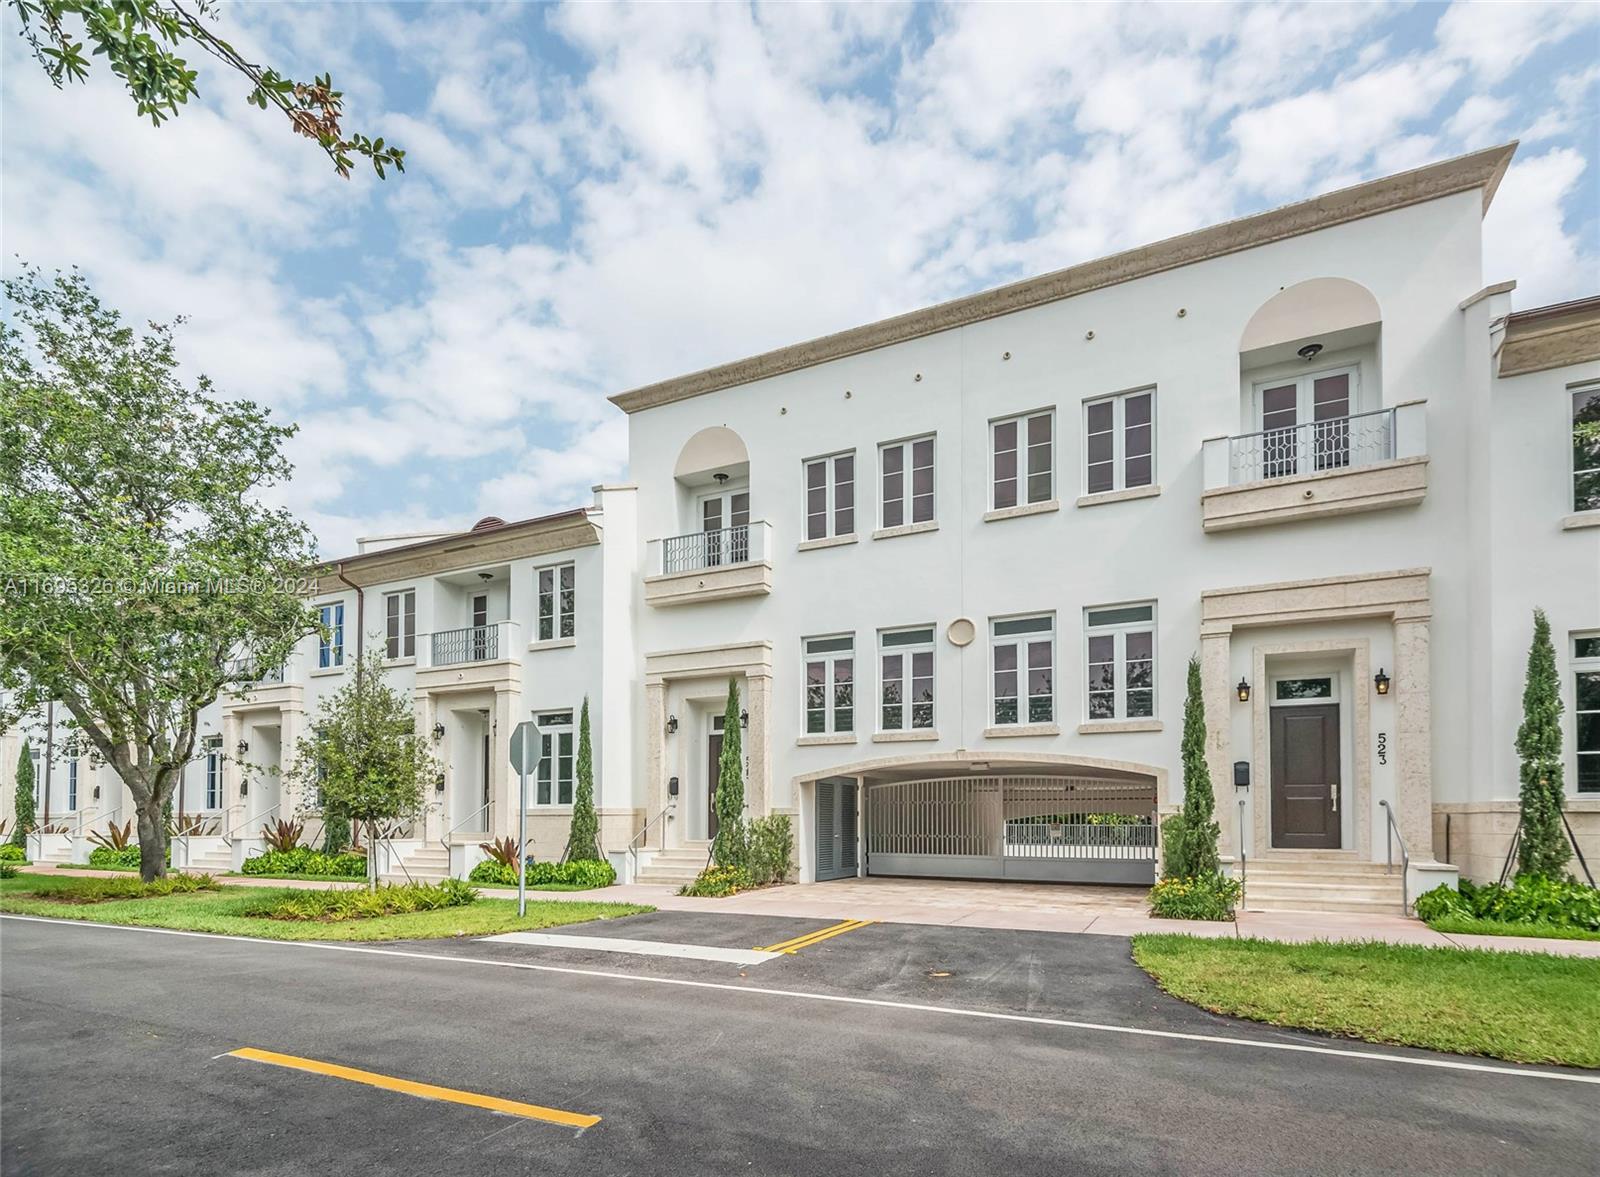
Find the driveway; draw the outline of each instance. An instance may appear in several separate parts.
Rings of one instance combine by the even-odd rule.
[[[1127,940],[970,928],[664,913],[554,930],[575,940],[554,946],[501,941],[433,941],[385,946],[305,946],[0,918],[0,1095],[6,1116],[0,1163],[5,1173],[463,1173],[1051,1174],[1587,1171],[1600,1148],[1600,1086],[1553,1072],[1335,1041],[1220,1019],[1164,997],[1127,959]],[[617,939],[725,950],[796,943],[796,950],[756,965],[613,950]]]

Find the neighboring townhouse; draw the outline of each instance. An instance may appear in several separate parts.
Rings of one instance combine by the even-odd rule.
[[[661,865],[704,861],[725,680],[741,684],[751,813],[795,813],[802,879],[878,874],[1132,882],[1152,879],[1158,854],[1153,819],[1179,805],[1186,661],[1199,657],[1223,853],[1247,861],[1251,906],[1393,908],[1409,858],[1411,894],[1456,876],[1445,849],[1478,878],[1497,873],[1516,817],[1517,767],[1512,748],[1533,606],[1549,609],[1569,685],[1567,743],[1573,821],[1596,843],[1590,667],[1599,663],[1600,557],[1594,476],[1580,471],[1573,500],[1571,412],[1599,373],[1593,303],[1507,318],[1509,287],[1483,288],[1481,221],[1515,147],[1510,144],[613,397],[627,413],[646,559],[636,594],[645,701],[635,764]]]

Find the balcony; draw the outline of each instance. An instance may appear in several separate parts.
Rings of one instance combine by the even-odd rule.
[[[219,698],[225,710],[295,707],[301,706],[304,690],[293,662],[262,669],[251,659],[233,659],[224,664],[227,685]]]
[[[1207,533],[1412,505],[1425,498],[1427,461],[1425,401],[1413,401],[1385,409],[1236,436],[1209,438],[1202,444],[1205,487],[1202,495],[1203,527]]]
[[[770,594],[772,586],[770,525],[763,520],[732,527],[699,532],[650,541],[644,591],[647,604],[658,607],[671,606]]]
[[[424,655],[419,662],[419,668],[428,669],[497,661],[514,657],[518,653],[514,643],[516,624],[509,620],[479,626],[471,626],[431,633],[423,647]]]

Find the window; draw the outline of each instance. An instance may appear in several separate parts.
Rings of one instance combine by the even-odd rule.
[[[415,590],[406,590],[401,592],[387,594],[385,598],[386,620],[386,657],[392,661],[415,656],[416,628]]]
[[[992,422],[992,508],[999,509],[1045,502],[1054,497],[1053,445],[1053,411],[1039,413]]]
[[[549,641],[558,638],[573,638],[575,631],[575,565],[565,564],[560,566],[540,569],[538,573],[538,632],[540,641]]]
[[[541,747],[541,759],[537,770],[535,800],[536,805],[572,805],[574,792],[573,715],[571,711],[536,713],[535,722],[540,731]]]
[[[805,538],[809,541],[853,534],[855,530],[854,511],[854,452],[807,461],[804,467],[806,494]]]
[[[1579,793],[1600,793],[1600,635],[1574,637],[1573,654],[1577,774],[1576,788]]]
[[[210,810],[219,810],[222,806],[221,760],[220,739],[207,740],[205,758],[205,809]]]
[[[889,443],[880,447],[881,493],[881,527],[892,528],[908,524],[931,522],[934,518],[934,440],[931,436],[900,442]]]
[[[1574,501],[1574,511],[1600,510],[1600,384],[1589,384],[1572,392],[1572,426]]]
[[[1087,715],[1090,720],[1136,719],[1154,717],[1154,604],[1091,608],[1085,611],[1087,691]]]
[[[319,639],[318,667],[324,669],[342,666],[344,647],[344,605],[342,601],[319,606],[319,619],[324,631]]]
[[[77,758],[73,758],[68,761],[67,806],[68,811],[76,811],[78,807],[77,799],[78,793],[78,774],[79,762]]]
[[[1085,492],[1091,494],[1148,486],[1153,483],[1153,418],[1154,390],[1147,389],[1088,402],[1085,408]]]
[[[1274,699],[1278,702],[1290,702],[1310,700],[1328,700],[1333,698],[1333,686],[1332,679],[1328,677],[1311,677],[1309,678],[1293,678],[1276,680],[1274,684]]]
[[[931,730],[934,726],[934,631],[931,626],[913,629],[886,631],[879,634],[881,678],[880,731]]]
[[[805,734],[853,733],[853,635],[803,639],[804,664]]]
[[[1055,722],[1053,684],[1054,658],[1054,615],[1034,616],[992,621],[993,719],[996,726]]]

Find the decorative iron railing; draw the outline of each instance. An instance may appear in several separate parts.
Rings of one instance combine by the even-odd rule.
[[[693,533],[667,538],[662,541],[662,572],[667,574],[700,570],[749,562],[752,558],[751,526],[746,524],[737,526]]]
[[[1388,408],[1365,413],[1265,430],[1229,438],[1229,478],[1233,485],[1300,474],[1324,473],[1388,460],[1396,457],[1394,408]]]
[[[500,626],[491,624],[436,632],[431,635],[431,663],[434,667],[456,664],[489,661],[500,657]]]

